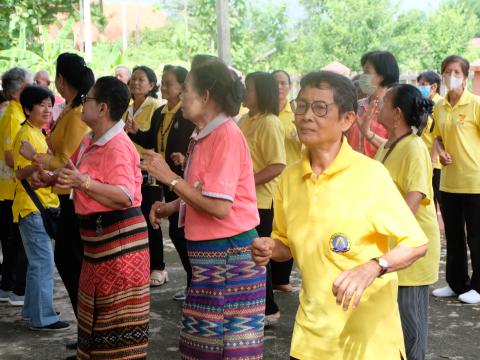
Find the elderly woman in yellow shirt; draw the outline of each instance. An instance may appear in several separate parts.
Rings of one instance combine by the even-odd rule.
[[[433,295],[437,297],[446,297],[457,296],[460,301],[472,304],[480,304],[480,223],[479,219],[480,209],[480,97],[471,94],[466,87],[469,71],[469,62],[460,56],[452,55],[443,60],[441,67],[442,79],[448,91],[445,98],[437,103],[434,109],[436,143],[442,165],[440,188],[441,193],[440,200],[441,209],[444,222],[447,245],[446,278],[447,286],[433,291]],[[472,273],[470,278],[468,271],[468,260],[465,239],[470,250]]]
[[[298,96],[295,120],[300,139],[307,149],[300,161],[286,169],[280,177],[274,204],[275,213],[272,237],[255,239],[253,246],[254,259],[258,265],[265,265],[271,257],[281,262],[293,257],[302,275],[302,288],[300,292],[300,304],[296,318],[290,354],[293,358],[313,360],[355,359],[359,360],[376,359],[380,355],[386,359],[399,359],[405,356],[402,331],[397,302],[398,281],[395,272],[407,267],[427,252],[427,239],[385,168],[379,163],[353,150],[343,135],[355,121],[357,105],[355,86],[346,77],[330,72],[323,71],[309,74],[302,79],[300,92]],[[398,245],[389,251],[389,237]]]
[[[378,149],[375,159],[383,163],[389,172],[396,186],[406,201],[408,205],[428,239],[428,254],[408,268],[398,273],[399,283],[398,301],[407,355],[408,360],[420,360],[425,359],[427,348],[428,322],[429,285],[434,284],[438,279],[440,255],[440,233],[437,219],[432,186],[432,167],[431,158],[426,146],[420,137],[412,132],[412,128],[421,129],[426,122],[433,108],[433,102],[428,99],[423,98],[421,92],[412,85],[402,84],[391,88],[385,95],[378,116],[378,121],[386,128],[388,135],[387,142]]]
[[[129,88],[132,96],[133,102],[127,110],[123,118],[128,126],[134,122],[140,131],[145,132],[150,129],[152,122],[152,118],[155,112],[161,105],[157,95],[159,88],[157,84],[157,77],[155,73],[151,68],[142,65],[134,67],[132,73],[129,83]],[[147,221],[150,256],[150,286],[155,287],[163,285],[168,281],[168,274],[165,268],[163,249],[163,238],[161,228],[155,229]],[[142,214],[148,219],[149,214],[151,207],[155,201],[161,201],[163,197],[163,189],[153,178],[149,177],[147,173],[143,171],[142,198]],[[134,142],[141,156],[142,146],[134,140]]]
[[[13,223],[12,206],[15,190],[15,178],[13,170],[13,142],[25,119],[25,115],[19,100],[21,93],[25,87],[32,83],[32,76],[26,69],[15,67],[5,72],[2,76],[2,85],[4,93],[9,102],[4,114],[0,120],[0,228],[2,232],[0,236],[3,258],[0,287],[0,301],[8,301],[11,305],[22,306],[24,302],[26,267],[26,258],[17,224]]]

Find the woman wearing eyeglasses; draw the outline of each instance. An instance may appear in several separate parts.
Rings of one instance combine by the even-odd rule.
[[[308,74],[302,79],[295,112],[295,121],[300,139],[306,148],[301,161],[287,168],[280,177],[274,203],[274,224],[271,238],[260,238],[253,241],[254,260],[259,265],[264,265],[272,258],[280,262],[293,258],[302,275],[302,288],[299,295],[300,303],[295,322],[290,353],[293,358],[326,360],[347,359],[369,360],[381,357],[387,359],[406,359],[397,301],[397,276],[393,272],[406,267],[425,254],[427,240],[410,210],[396,188],[387,171],[381,164],[353,150],[349,145],[344,135],[356,118],[357,103],[355,87],[350,80],[338,74],[324,71]],[[390,239],[397,244],[391,251],[388,247]]]

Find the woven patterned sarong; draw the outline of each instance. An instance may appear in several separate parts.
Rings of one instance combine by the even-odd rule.
[[[188,252],[193,271],[193,278],[183,310],[182,328],[180,338],[180,350],[182,359],[189,360],[210,360],[219,359],[254,360],[263,358],[263,338],[265,295],[265,268],[257,266],[252,262],[250,247],[252,241],[257,235],[255,229],[230,238],[207,241],[187,241]]]
[[[147,230],[145,220],[139,208],[134,208],[126,210],[80,217],[81,236],[84,246],[84,258],[80,278],[78,302],[78,339],[77,358],[82,359],[144,359],[147,355],[150,298],[149,291],[149,256]]]

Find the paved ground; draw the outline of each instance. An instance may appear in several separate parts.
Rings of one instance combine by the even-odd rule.
[[[57,310],[61,312],[62,319],[71,323],[72,327],[67,331],[57,333],[35,332],[28,330],[27,324],[20,319],[20,309],[0,302],[0,360],[24,359],[29,360],[47,360],[62,359],[75,353],[65,350],[64,344],[75,339],[76,325],[63,285],[56,275],[55,302]],[[428,359],[480,360],[480,306],[462,305],[456,299],[438,300],[431,298],[431,307]],[[149,359],[178,359],[178,326],[181,314],[181,304],[171,300],[171,296],[185,285],[185,276],[178,257],[170,241],[166,241],[165,255],[170,281],[166,286],[152,290]],[[265,331],[265,360],[288,359],[289,347],[295,312],[298,305],[298,291],[290,294],[278,294],[277,299],[282,311],[282,317],[277,327]],[[300,283],[298,272],[293,273],[293,282],[297,289]],[[443,269],[440,278],[444,277]],[[381,356],[377,360],[384,360]]]

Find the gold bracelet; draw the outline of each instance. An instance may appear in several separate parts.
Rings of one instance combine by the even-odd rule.
[[[84,190],[88,190],[91,184],[91,177],[88,175],[86,175],[86,180],[82,183],[81,188]]]

